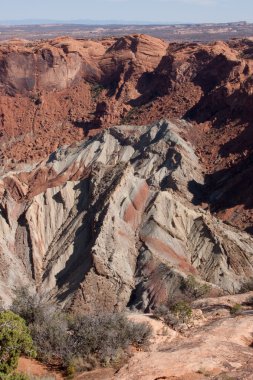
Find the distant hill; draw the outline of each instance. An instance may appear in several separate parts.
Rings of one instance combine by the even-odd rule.
[[[148,21],[144,21],[114,20],[94,20],[86,19],[68,20],[64,20],[42,19],[22,19],[20,20],[0,20],[0,25],[9,25],[13,26],[18,25],[32,25],[51,24],[55,24],[86,25],[163,25],[164,23],[155,22]],[[166,25],[172,25],[172,23],[167,22]],[[178,23],[173,23],[173,24],[177,24]]]

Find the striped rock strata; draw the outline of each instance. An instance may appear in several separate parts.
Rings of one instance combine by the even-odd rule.
[[[201,280],[214,284],[216,288],[231,293],[238,292],[253,275],[253,240],[250,235],[224,223],[199,206],[194,205],[200,187],[203,182],[202,169],[192,146],[180,137],[180,129],[188,127],[184,120],[173,123],[163,120],[150,126],[137,127],[121,126],[108,129],[90,139],[66,148],[61,148],[44,161],[4,175],[0,178],[0,296],[7,305],[11,300],[15,286],[28,285],[33,286],[47,297],[67,307],[78,308],[88,312],[103,310],[122,310],[127,306],[134,306],[143,310],[147,310],[164,301],[179,289],[182,278],[192,274]]]

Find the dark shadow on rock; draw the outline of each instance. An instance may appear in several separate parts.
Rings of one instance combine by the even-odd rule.
[[[145,306],[143,302],[143,294],[144,294],[146,290],[145,286],[143,282],[140,282],[134,289],[131,294],[127,307],[133,307],[133,305],[136,310],[141,310],[145,309]]]
[[[231,94],[229,94],[227,88],[221,86],[208,93],[203,95],[197,104],[196,104],[184,114],[183,118],[190,121],[195,121],[198,123],[211,122],[213,127],[218,128],[231,122],[236,123],[239,119],[241,125],[243,124],[252,123],[253,111],[252,112],[253,101],[253,97],[246,92],[240,89],[235,91]]]
[[[184,118],[188,120],[193,120],[199,123],[210,121],[214,127],[218,128],[229,120],[244,119],[249,121],[249,112],[253,116],[249,106],[249,101],[250,95],[241,89],[236,90],[231,94],[223,84],[230,80],[230,75],[236,67],[240,65],[240,61],[235,61],[229,60],[224,54],[219,54],[219,55],[210,60],[210,62],[204,65],[193,80],[194,85],[201,87],[203,94],[199,102],[185,113]]]
[[[192,180],[188,182],[188,188],[189,192],[193,194],[192,202],[195,206],[200,205],[203,203],[206,203],[208,199],[207,191],[207,187],[206,183],[205,185],[199,183],[194,180]]]
[[[75,213],[71,219],[71,213],[70,211],[69,222],[65,226],[58,239],[64,239],[64,234],[70,234],[63,242],[62,253],[68,248],[68,237],[71,241],[73,240],[73,252],[65,264],[65,266],[56,276],[57,288],[67,288],[68,290],[58,296],[59,301],[63,301],[67,296],[79,288],[80,284],[84,279],[86,274],[92,266],[92,257],[90,253],[89,248],[93,236],[92,231],[92,223],[91,221],[92,215],[86,216],[87,215],[82,216],[88,207],[90,190],[89,179],[85,179],[75,186],[74,190],[81,192],[78,200],[76,214]],[[80,227],[75,231],[74,224],[80,216],[82,220]],[[49,265],[43,276],[45,278],[48,276],[51,266]],[[61,201],[60,200],[56,193],[56,202]],[[71,237],[71,229],[73,225],[73,238]],[[57,257],[61,256],[61,252],[57,252]]]
[[[72,252],[63,269],[56,275],[57,285],[58,289],[67,289],[67,290],[58,295],[58,300],[63,301],[70,295],[79,289],[81,284],[93,266],[93,257],[92,248],[97,237],[101,229],[106,214],[108,210],[108,205],[104,205],[104,201],[107,193],[111,191],[111,187],[115,187],[115,183],[112,181],[110,186],[101,189],[101,198],[100,196],[94,204],[93,201],[93,189],[91,183],[91,177],[85,179],[75,186],[74,190],[81,191],[78,200],[76,213],[66,228],[66,230],[61,233],[68,233],[73,223],[78,222],[79,228],[73,230],[73,237],[70,237],[70,243],[72,246]],[[81,217],[81,222],[76,220]],[[67,249],[66,245],[63,249]]]
[[[56,202],[60,204],[64,204],[64,200],[60,191],[58,192],[51,197],[56,201]]]
[[[230,153],[235,154],[239,154],[244,151],[247,150],[252,151],[253,149],[253,125],[252,121],[248,123],[247,124],[241,132],[235,138],[231,139],[225,144],[221,147],[219,153],[221,157],[225,157],[229,156]],[[235,129],[238,126],[234,126]],[[253,103],[252,106],[253,108]]]
[[[204,181],[203,185],[199,184],[194,181],[190,181],[188,184],[188,189],[193,195],[193,203],[200,206],[203,202],[208,204],[211,212],[215,213],[228,210],[238,206],[243,206],[244,210],[252,211],[252,215],[248,222],[253,224],[253,196],[252,198],[253,190],[253,152],[249,157],[237,163],[232,167],[218,171],[212,174],[206,175]],[[249,224],[247,227],[247,232],[252,233],[252,228]]]
[[[136,99],[130,101],[129,104],[133,107],[138,107],[143,105],[154,100],[159,97],[168,94],[172,86],[172,80],[175,75],[172,71],[173,57],[169,55],[163,56],[160,62],[153,72],[144,72],[138,80],[136,88],[141,95]]]
[[[81,120],[83,121],[74,121],[73,124],[76,128],[79,128],[83,130],[84,137],[86,137],[88,135],[89,131],[95,129],[99,129],[100,127],[100,125],[98,121],[97,120],[87,121]]]
[[[251,226],[244,229],[246,230],[243,230],[251,235],[253,235],[253,226]]]
[[[236,66],[240,65],[240,61],[234,61],[230,60],[223,54],[219,54],[213,58],[199,70],[193,81],[195,85],[200,86],[204,94],[206,94],[210,92],[220,85],[225,81],[228,80],[230,75],[232,71]],[[195,57],[198,59],[198,56]]]
[[[214,305],[201,305],[201,310],[204,312],[213,312],[220,309],[224,309],[230,311],[231,309],[231,307],[225,304],[216,304]]]

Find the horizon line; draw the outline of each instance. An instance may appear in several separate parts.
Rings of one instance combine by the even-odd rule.
[[[216,25],[225,24],[249,24],[253,23],[248,21],[242,20],[234,21],[210,22],[212,21],[204,22],[206,21],[201,22],[181,21],[158,21],[124,20],[106,20],[84,19],[71,19],[67,20],[55,19],[36,19],[31,18],[27,19],[16,19],[0,20],[0,26],[25,26],[32,25],[36,26],[43,25],[54,25],[56,24],[63,25],[67,24],[72,25],[97,26],[104,25],[102,26],[121,25],[133,26],[138,25],[142,26],[149,25],[149,26],[156,25],[172,26],[175,25],[193,25],[218,24]]]

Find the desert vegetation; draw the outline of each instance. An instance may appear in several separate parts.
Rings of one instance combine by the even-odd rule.
[[[91,87],[91,94],[93,99],[96,100],[100,95],[103,91],[105,89],[104,86],[98,83],[94,83]]]
[[[211,286],[208,284],[199,282],[193,275],[189,275],[187,278],[183,278],[181,282],[181,286],[180,288],[183,294],[187,299],[190,302],[199,298],[201,298],[205,296],[208,296],[211,290]]]
[[[192,306],[193,301],[197,299],[202,298],[209,295],[211,290],[211,286],[205,283],[199,282],[193,275],[189,275],[189,276],[181,280],[180,292],[169,298],[166,303],[155,308],[154,312],[154,316],[159,319],[163,320],[167,325],[174,329],[180,329],[183,324],[187,324],[191,321],[193,313]]]
[[[239,314],[242,309],[242,305],[237,303],[238,304],[233,305],[230,310],[231,315],[234,315],[235,316]]]
[[[20,355],[23,354],[32,357],[36,357],[36,351],[35,351],[31,335],[29,329],[26,324],[24,319],[17,315],[11,311],[2,311],[0,314],[0,378],[3,380],[13,380],[18,379],[22,380],[22,376],[11,373],[16,369]]]
[[[134,107],[130,109],[124,116],[121,120],[121,124],[127,124],[131,123],[133,117],[138,114],[139,110],[138,111],[138,107]]]
[[[7,380],[32,380],[29,377],[24,374],[20,373],[15,373],[15,372],[7,376],[4,376],[0,379]]]
[[[90,370],[96,367],[105,366],[119,367],[130,354],[130,346],[142,348],[148,344],[152,331],[149,324],[132,322],[122,313],[106,313],[94,315],[74,314],[63,311],[24,288],[17,290],[15,298],[11,307],[11,311],[1,311],[0,316],[0,345],[5,347],[1,351],[0,371],[4,374],[1,378],[8,380],[26,380],[20,375],[15,373],[18,359],[21,354],[32,356],[47,364],[54,365],[64,370],[68,376],[72,376],[75,372]]]

